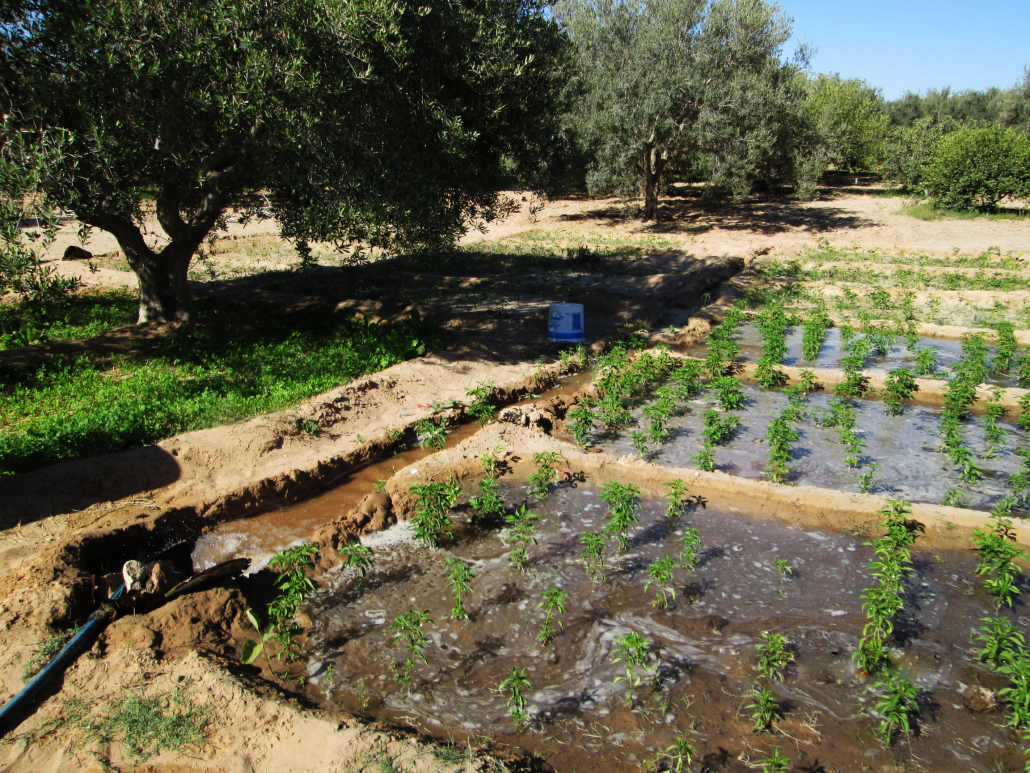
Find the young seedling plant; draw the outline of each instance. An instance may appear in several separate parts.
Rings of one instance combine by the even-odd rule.
[[[663,609],[669,606],[670,599],[675,599],[675,590],[671,587],[674,575],[674,570],[676,563],[671,556],[664,556],[651,562],[648,568],[649,579],[645,585],[645,593],[653,584],[656,588],[656,595],[652,604]]]
[[[578,445],[583,446],[588,445],[589,437],[594,431],[596,417],[593,410],[594,402],[587,398],[583,398],[567,412],[566,428],[570,431]]]
[[[530,546],[537,544],[534,524],[538,520],[538,516],[529,511],[524,503],[512,512],[506,515],[504,519],[508,529],[508,538],[514,546],[509,554],[509,562],[519,571],[524,572],[528,561],[528,550]]]
[[[600,499],[608,504],[607,519],[605,532],[616,539],[622,552],[626,551],[629,541],[630,533],[639,520],[637,512],[642,491],[632,484],[621,484],[615,481],[610,481],[603,486]]]
[[[471,582],[476,576],[472,568],[456,557],[446,557],[445,562],[445,575],[452,589],[453,606],[451,618],[455,620],[462,619],[468,620],[469,616],[464,605],[464,599],[472,590]]]
[[[631,706],[633,701],[633,692],[642,682],[644,677],[648,676],[648,670],[647,666],[650,654],[651,642],[645,637],[634,631],[627,634],[615,637],[616,655],[613,659],[612,663],[623,663],[625,670],[625,675],[616,677],[615,682],[626,681],[629,688],[625,701],[627,706]]]
[[[411,519],[416,538],[426,546],[438,545],[450,522],[448,514],[463,491],[453,475],[447,483],[412,484],[410,490],[415,500],[416,515]]]
[[[892,674],[879,684],[883,691],[874,709],[875,713],[881,720],[875,734],[885,747],[891,746],[896,736],[901,733],[908,737],[913,729],[913,723],[919,711],[917,699],[919,692],[915,685],[908,680]]]
[[[446,444],[446,432],[445,425],[442,420],[439,424],[431,419],[427,418],[416,421],[415,431],[418,438],[420,447],[424,448],[428,447],[436,449],[443,448]]]
[[[526,711],[528,704],[524,694],[532,688],[526,676],[526,670],[513,667],[510,673],[499,685],[499,691],[507,693],[507,704],[509,708],[511,717],[517,730],[528,724],[528,715]]]
[[[541,499],[546,498],[549,492],[549,486],[557,482],[558,476],[557,465],[562,456],[557,452],[542,452],[534,454],[534,461],[536,465],[536,472],[530,475],[527,479],[530,485],[530,494]]]
[[[565,604],[571,596],[561,588],[551,587],[542,593],[543,600],[538,605],[538,609],[544,610],[545,616],[538,633],[538,639],[541,644],[545,645],[551,642],[557,630],[554,626],[555,622],[559,627],[563,627],[562,619],[565,609]]]
[[[1016,546],[1016,534],[1012,521],[1007,517],[1016,501],[1009,495],[996,505],[992,512],[990,528],[974,529],[971,540],[979,557],[976,573],[983,578],[983,585],[995,600],[996,606],[1000,610],[1002,606],[1012,606],[1014,600],[1019,594],[1018,580],[1023,570],[1014,562],[1030,560],[1030,554]]]
[[[665,511],[666,515],[670,520],[674,520],[686,510],[688,501],[687,496],[689,490],[685,482],[680,479],[676,479],[663,485],[669,490],[665,495],[667,502]]]
[[[887,408],[887,414],[894,416],[900,415],[902,411],[902,403],[911,399],[912,395],[919,389],[914,374],[906,368],[899,368],[892,371],[885,380],[885,387],[882,395],[882,399]]]
[[[481,424],[487,424],[492,418],[497,408],[489,402],[497,387],[492,384],[478,383],[475,388],[466,390],[467,396],[473,398],[466,411],[473,418]]]
[[[282,569],[275,581],[279,593],[268,606],[269,630],[262,634],[261,642],[247,640],[244,645],[242,661],[247,664],[254,662],[261,653],[267,640],[273,639],[281,646],[276,659],[286,658],[291,662],[297,658],[298,648],[294,638],[302,631],[294,618],[304,600],[314,589],[314,583],[305,575],[305,570],[314,566],[314,558],[317,554],[317,548],[309,542],[289,548],[277,554],[269,562],[267,566]],[[261,626],[256,616],[248,610],[248,617],[256,629],[261,633]]]
[[[696,754],[696,749],[684,735],[678,735],[672,744],[656,755],[654,767],[658,768],[661,762],[667,762],[670,773],[682,773],[692,762]]]
[[[427,611],[410,610],[402,615],[395,617],[390,629],[394,634],[394,643],[402,642],[407,650],[408,657],[394,666],[398,682],[409,686],[414,675],[415,661],[419,660],[428,665],[425,651],[430,640],[422,630],[423,625],[434,624]]]
[[[880,670],[890,662],[885,643],[893,633],[895,620],[904,605],[903,594],[903,580],[912,570],[910,549],[915,539],[915,527],[910,523],[911,505],[901,500],[889,500],[880,513],[885,517],[881,524],[885,534],[865,545],[872,547],[877,556],[870,566],[876,584],[865,589],[860,594],[867,619],[854,659],[859,668],[871,674]]]
[[[699,558],[701,543],[699,532],[694,528],[685,528],[681,538],[681,548],[679,558],[679,566],[686,571],[693,571],[697,564]]]
[[[580,553],[580,560],[585,570],[594,582],[604,582],[606,565],[604,553],[607,547],[608,537],[606,532],[602,531],[597,533],[591,532],[581,533],[579,539],[584,548]]]
[[[343,546],[338,551],[345,565],[352,568],[358,573],[360,578],[364,579],[369,571],[372,567],[372,562],[373,550],[357,541]]]

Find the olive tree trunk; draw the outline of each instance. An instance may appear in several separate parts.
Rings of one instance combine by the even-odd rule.
[[[640,173],[643,200],[642,221],[657,221],[660,177],[668,161],[667,153],[661,151],[653,144],[647,143],[644,145],[643,164],[639,169]]]
[[[195,312],[188,280],[188,269],[193,256],[205,237],[210,232],[222,210],[219,200],[213,195],[206,196],[188,223],[181,218],[176,190],[172,188],[161,193],[157,200],[157,216],[159,222],[171,241],[160,250],[151,249],[147,244],[138,225],[125,216],[105,211],[103,204],[97,211],[81,216],[82,220],[90,225],[109,232],[117,239],[130,267],[137,276],[140,296],[138,323],[175,323],[190,324],[195,321]]]

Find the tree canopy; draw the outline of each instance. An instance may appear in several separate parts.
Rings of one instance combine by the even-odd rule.
[[[565,42],[539,0],[428,0],[420,5],[374,0],[258,0],[254,2],[169,0],[3,0],[0,13],[0,106],[24,128],[65,132],[63,155],[47,172],[46,193],[83,222],[114,234],[141,284],[140,321],[192,320],[194,314],[187,281],[189,262],[204,238],[236,207],[252,213],[268,199],[286,238],[416,248],[448,244],[473,221],[493,218],[503,210],[502,183],[540,186],[553,153]],[[152,200],[163,233],[156,240],[142,229],[144,203]]]
[[[784,61],[780,54],[791,33],[790,22],[775,5],[760,0],[655,0],[644,3],[615,0],[560,0],[555,12],[575,45],[578,69],[578,101],[572,115],[574,126],[594,153],[587,184],[592,191],[626,193],[636,190],[644,195],[643,219],[655,219],[663,175],[674,168],[707,181],[712,189],[746,193],[757,180],[772,180],[792,173],[801,143],[796,132],[805,130],[804,107],[806,92],[804,50],[792,61]]]

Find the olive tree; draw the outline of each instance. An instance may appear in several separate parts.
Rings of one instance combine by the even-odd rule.
[[[449,243],[472,222],[494,218],[505,209],[500,183],[538,184],[559,110],[563,37],[538,0],[427,0],[414,4],[375,0],[359,3],[332,0],[147,0],[0,0],[0,111],[21,115],[32,128],[67,133],[62,160],[47,171],[46,193],[85,224],[113,233],[140,283],[140,321],[191,321],[195,316],[186,274],[202,240],[235,209],[247,217],[270,203],[284,235],[304,249],[309,240],[419,249]],[[162,232],[155,235],[145,230],[144,204],[150,201]]]
[[[807,65],[804,49],[790,62],[782,61],[781,50],[791,34],[791,23],[775,5],[759,0],[654,0],[644,3],[621,0],[559,0],[555,13],[574,43],[578,67],[578,100],[571,118],[594,155],[587,182],[592,191],[642,194],[644,220],[655,219],[664,174],[674,167],[707,180],[714,189],[745,193],[756,180],[782,176],[796,158],[798,132],[806,131],[804,107],[807,85],[802,74]]]
[[[879,159],[888,128],[888,120],[883,100],[879,92],[858,79],[843,79],[834,74],[820,74],[813,80],[809,97],[809,107],[828,161],[840,170],[853,171],[874,169]]]

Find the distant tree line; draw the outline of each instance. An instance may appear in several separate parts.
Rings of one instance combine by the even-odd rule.
[[[511,206],[502,189],[553,191],[566,184],[585,184],[591,192],[640,195],[643,220],[658,218],[660,196],[672,181],[696,182],[709,202],[783,185],[810,197],[826,169],[875,171],[942,206],[993,208],[1006,197],[1030,198],[1030,78],[1005,91],[911,94],[890,103],[864,82],[811,72],[808,48],[786,52],[792,24],[776,3],[759,0],[432,0],[401,2],[182,0],[0,0],[0,290],[43,299],[69,290],[58,276],[39,267],[37,246],[53,236],[57,206],[115,237],[140,283],[139,321],[191,322],[195,316],[187,275],[199,247],[232,211],[257,216],[270,202],[283,234],[305,256],[310,242],[416,250],[446,247],[471,226],[502,216]],[[143,224],[154,215],[165,235],[155,244]],[[22,226],[31,217],[43,234],[35,244]]]

